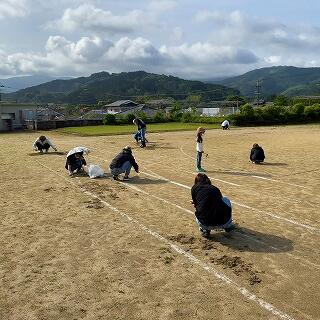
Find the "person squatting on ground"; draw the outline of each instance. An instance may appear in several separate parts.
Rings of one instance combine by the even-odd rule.
[[[195,213],[197,223],[202,236],[207,238],[210,234],[210,230],[219,229],[223,229],[227,232],[232,231],[235,227],[232,221],[232,208],[230,200],[222,195],[219,189],[211,184],[211,182],[207,175],[202,173],[198,173],[191,191],[192,201],[196,210]]]
[[[221,123],[221,126],[224,131],[225,130],[230,129],[230,123],[227,119],[225,120]]]
[[[143,148],[146,146],[146,140],[145,136],[146,132],[146,125],[144,121],[139,118],[135,118],[133,121],[134,124],[137,125],[138,129],[137,133],[134,136],[135,139],[138,144],[140,139],[141,140],[141,144],[140,147]]]
[[[258,164],[263,162],[265,158],[265,156],[263,148],[256,143],[254,143],[250,153],[250,161],[253,163]]]
[[[75,173],[77,173],[81,171],[84,171],[85,167],[87,164],[85,159],[83,156],[83,152],[77,152],[68,156],[66,162],[65,167],[68,171],[69,172],[69,176],[71,176]]]
[[[197,130],[197,136],[196,140],[197,144],[196,145],[197,157],[196,164],[196,168],[198,172],[204,172],[206,171],[202,168],[201,164],[203,152],[203,137],[202,137],[205,132],[205,130],[203,127],[199,127]]]
[[[124,181],[129,180],[129,176],[132,166],[136,172],[137,173],[139,173],[139,167],[135,160],[130,146],[126,146],[112,161],[110,164],[109,168],[114,180],[118,180],[118,176],[122,173],[124,173],[125,174],[123,178]]]
[[[43,136],[38,137],[34,143],[33,144],[33,149],[36,151],[40,151],[38,152],[43,153],[43,151],[48,152],[49,148],[52,147],[56,152],[57,150],[57,149],[55,145],[46,137],[42,135]]]

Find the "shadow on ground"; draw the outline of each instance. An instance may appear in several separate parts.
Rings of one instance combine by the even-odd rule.
[[[68,153],[66,152],[62,152],[57,151],[53,152],[42,153],[38,152],[30,153],[26,154],[29,156],[42,156],[57,155],[65,155]]]
[[[223,245],[233,249],[233,250],[253,252],[265,252],[267,253],[288,252],[293,250],[293,241],[284,237],[276,235],[259,232],[245,227],[239,227],[233,231],[229,233],[223,232],[218,232],[212,231],[210,236],[209,241],[219,242]]]

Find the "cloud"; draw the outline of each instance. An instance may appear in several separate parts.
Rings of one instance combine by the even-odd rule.
[[[28,0],[1,0],[0,3],[0,19],[6,18],[9,17],[21,17],[25,16],[29,13],[29,9],[28,8],[30,4]]]
[[[219,47],[207,42],[203,43],[185,44],[178,46],[162,46],[158,49],[147,39],[140,37],[135,38],[123,37],[113,42],[97,36],[83,37],[76,41],[71,41],[62,36],[50,36],[45,44],[45,53],[18,53],[6,55],[4,51],[0,52],[0,73],[4,75],[17,74],[33,74],[38,73],[60,75],[74,75],[87,74],[103,70],[114,72],[138,70],[145,70],[151,72],[173,74],[188,77],[195,75],[207,76],[209,72],[216,75],[219,66],[231,66],[252,64],[257,62],[258,58],[250,51],[229,46]]]
[[[98,8],[91,4],[84,4],[74,9],[70,8],[67,8],[60,19],[48,23],[47,27],[69,32],[81,30],[97,33],[120,34],[133,32],[136,27],[141,23],[143,16],[141,10],[134,10],[124,15],[115,15],[108,11]]]

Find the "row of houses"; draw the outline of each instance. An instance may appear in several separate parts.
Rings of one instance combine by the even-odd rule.
[[[166,100],[158,100],[148,101],[148,104],[139,104],[133,101],[129,100],[120,100],[103,106],[103,108],[89,111],[80,117],[82,119],[96,119],[103,118],[107,114],[122,115],[126,115],[130,113],[135,114],[141,112],[145,113],[147,117],[152,117],[160,110],[169,113],[172,108],[172,104]],[[225,115],[232,114],[238,111],[239,106],[236,101],[215,101],[217,102],[206,103],[200,104],[196,109],[199,114],[207,116],[213,116],[221,114]],[[192,110],[190,108],[185,110]]]
[[[8,131],[30,127],[36,128],[35,122],[62,121],[73,120],[75,119],[65,119],[64,115],[47,106],[41,106],[25,103],[20,103],[0,102],[0,131]],[[130,113],[136,114],[140,112],[145,113],[147,117],[153,117],[160,109],[165,112],[169,113],[172,107],[173,102],[168,99],[164,99],[160,100],[149,101],[148,104],[140,104],[130,100],[119,100],[104,106],[101,109],[91,110],[82,115],[78,120],[98,120],[102,120],[106,114],[126,115]],[[211,102],[213,103],[200,105],[196,108],[198,112],[203,115],[212,116],[219,114],[226,115],[237,112],[238,106],[233,102]],[[79,125],[84,122],[79,121]]]

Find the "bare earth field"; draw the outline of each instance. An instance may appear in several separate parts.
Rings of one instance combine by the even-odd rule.
[[[216,230],[208,240],[201,238],[194,219],[193,208],[190,202],[190,191],[195,175],[195,132],[184,132],[149,134],[149,146],[141,150],[132,141],[132,136],[81,137],[41,131],[55,142],[60,151],[42,155],[32,151],[32,144],[40,132],[0,134],[1,191],[0,212],[1,218],[0,241],[0,320],[151,319],[249,319],[320,319],[320,257],[319,253],[320,225],[319,211],[320,199],[320,125],[309,126],[269,127],[206,131],[204,138],[204,150],[210,154],[202,163],[213,183],[233,202],[233,217],[239,228],[230,234]],[[91,152],[86,158],[89,163],[101,165],[107,173],[105,178],[92,180],[85,176],[69,177],[65,168],[65,152],[78,145],[90,147]],[[118,182],[111,180],[107,168],[112,158],[127,144],[131,144],[142,172],[138,175],[133,172],[130,182]],[[253,166],[247,159],[252,143],[262,144],[266,154],[266,164]]]

